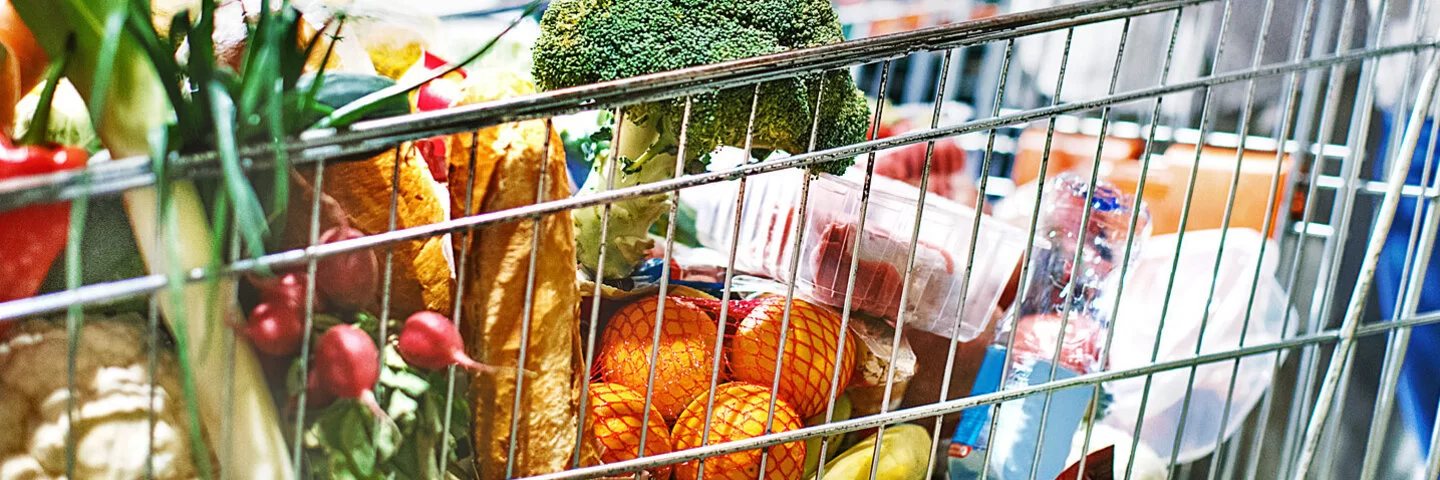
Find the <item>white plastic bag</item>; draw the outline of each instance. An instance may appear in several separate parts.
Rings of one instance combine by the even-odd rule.
[[[1187,231],[1173,271],[1178,235],[1153,236],[1126,281],[1109,356],[1109,370],[1133,369],[1159,362],[1182,360],[1196,356],[1196,341],[1203,341],[1198,353],[1209,354],[1280,341],[1300,322],[1293,309],[1287,308],[1284,288],[1274,277],[1279,254],[1278,246],[1252,229],[1230,229],[1225,239],[1223,253],[1218,271],[1215,262],[1220,249],[1221,230]],[[1234,360],[1205,363],[1197,368],[1177,462],[1193,461],[1213,451],[1223,425],[1225,438],[1234,433],[1272,382],[1275,352],[1242,357],[1237,370]],[[1190,371],[1188,367],[1156,373],[1150,386],[1140,438],[1152,450],[1168,455],[1174,446]],[[1145,385],[1145,376],[1109,382],[1104,386],[1114,399],[1103,423],[1125,431],[1134,431]],[[1151,360],[1162,315],[1164,324],[1156,359]],[[1166,291],[1172,276],[1175,282],[1165,309]],[[1227,418],[1221,420],[1234,379]],[[1264,259],[1260,258],[1260,245],[1266,244]],[[1288,312],[1289,327],[1281,331]],[[1214,296],[1209,295],[1213,280]],[[1252,303],[1251,284],[1255,285]]]

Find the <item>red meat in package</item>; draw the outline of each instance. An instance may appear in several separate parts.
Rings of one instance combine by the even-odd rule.
[[[852,263],[856,266],[854,289],[851,305],[853,309],[896,320],[900,310],[905,267],[907,263],[910,242],[881,229],[867,225],[859,243],[857,260],[857,225],[851,222],[829,221],[821,231],[815,261],[816,272],[812,294],[820,301],[834,305],[843,305]],[[944,283],[954,272],[954,263],[947,251],[916,241],[914,269],[911,279],[911,289],[906,298],[907,314],[938,311],[944,307],[942,302],[955,301],[942,294],[949,285]],[[927,285],[937,289],[941,295],[927,294]]]

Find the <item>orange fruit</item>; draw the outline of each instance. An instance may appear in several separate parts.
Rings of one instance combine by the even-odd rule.
[[[652,405],[667,421],[673,421],[691,400],[709,390],[714,358],[714,345],[718,331],[715,321],[701,309],[685,301],[683,297],[669,296],[666,300],[657,357]],[[658,296],[648,296],[622,307],[612,316],[602,336],[601,349],[595,363],[596,373],[601,381],[622,384],[646,395]]]
[[[826,307],[795,299],[792,304],[788,334],[785,343],[778,387],[779,397],[790,403],[803,418],[809,418],[823,411],[833,389],[837,397],[847,386],[853,366],[855,346],[848,333],[842,337],[840,333],[841,318],[836,312]],[[738,323],[726,346],[726,355],[731,379],[769,386],[773,384],[785,298],[780,296],[763,297]],[[837,364],[836,354],[841,340],[848,342]],[[840,372],[838,385],[832,385],[832,378],[838,367]]]
[[[641,441],[640,437],[644,408],[643,394],[623,385],[611,383],[594,383],[589,386],[588,414],[592,420],[591,432],[599,451],[599,458],[605,464],[637,458]],[[652,405],[645,440],[644,450],[647,457],[671,452],[673,444],[670,433],[663,418]],[[668,465],[649,470],[654,480],[670,479],[672,467]]]
[[[771,396],[769,388],[747,383],[733,382],[717,386],[707,445],[711,445],[761,436],[764,432]],[[757,449],[704,458],[706,478],[741,480],[759,478],[761,451]],[[797,480],[803,475],[806,447],[802,440],[769,447],[765,468],[765,478],[779,480]],[[708,395],[702,395],[691,402],[677,420],[672,436],[677,450],[699,447],[706,424],[705,413]],[[776,399],[771,432],[776,433],[803,428],[803,419],[784,399]],[[693,460],[675,466],[676,480],[692,480],[697,478],[701,461]]]

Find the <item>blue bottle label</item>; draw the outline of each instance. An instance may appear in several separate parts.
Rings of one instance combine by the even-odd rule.
[[[989,422],[993,405],[982,405],[963,410],[952,440],[950,451],[951,456],[964,457],[973,451],[985,448]],[[987,349],[970,394],[972,396],[993,393],[999,389],[1004,366],[1006,351],[1003,346],[992,346]]]

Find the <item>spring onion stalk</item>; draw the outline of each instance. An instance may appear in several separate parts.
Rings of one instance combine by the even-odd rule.
[[[114,159],[150,155],[149,135],[176,119],[171,104],[174,92],[167,89],[136,36],[105,29],[108,22],[143,3],[124,0],[12,0],[15,8],[48,53],[55,54],[63,49],[66,35],[72,32],[79,44],[65,73],[90,106],[100,102],[103,108],[91,112],[95,131]],[[293,478],[275,407],[254,352],[245,344],[236,345],[233,368],[222,353],[226,336],[217,334],[228,325],[226,320],[237,313],[235,299],[206,295],[210,288],[202,284],[184,285],[181,301],[161,300],[161,309],[172,331],[184,333],[197,390],[198,411],[204,430],[212,436],[222,433],[222,422],[229,421],[233,439],[211,439],[210,445],[231,444],[230,458],[220,458],[222,470],[231,478]],[[159,226],[160,196],[154,188],[136,189],[124,193],[125,206],[148,270],[153,273],[166,273],[178,266],[182,272],[209,265],[213,239],[206,213],[194,184],[187,181],[174,181],[166,196],[174,216],[174,240],[179,247],[172,256],[154,234]],[[224,382],[233,378],[234,387],[227,411]],[[233,291],[233,280],[221,278],[219,292]]]

